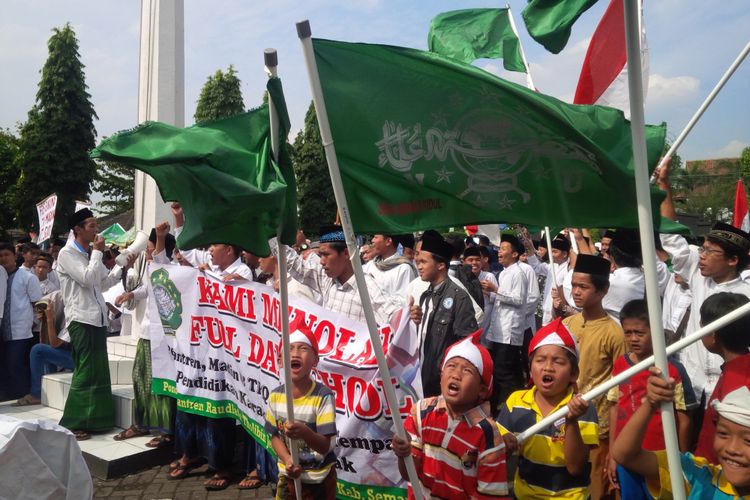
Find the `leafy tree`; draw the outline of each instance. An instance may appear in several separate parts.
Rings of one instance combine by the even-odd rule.
[[[745,147],[742,151],[740,159],[740,163],[742,175],[744,178],[750,177],[750,147]]]
[[[74,208],[75,199],[87,200],[90,190],[90,184],[96,173],[96,164],[88,157],[88,151],[95,146],[95,131],[93,120],[97,117],[88,92],[75,33],[67,23],[62,29],[55,28],[48,42],[49,56],[43,67],[35,104],[29,112],[27,122],[21,128],[19,149],[21,170],[18,183],[17,212],[19,225],[26,229],[31,229],[37,225],[36,203],[54,192],[58,194],[55,233],[67,231],[67,218]]]
[[[231,116],[244,112],[245,108],[240,86],[240,80],[231,64],[225,74],[220,68],[213,76],[209,76],[201,91],[194,116],[195,122],[203,122]]]
[[[294,141],[293,154],[294,165],[297,182],[299,221],[300,228],[308,234],[318,234],[320,224],[334,223],[336,215],[336,206],[316,116],[314,105],[311,103],[306,115],[304,130],[299,133]]]
[[[701,215],[710,220],[731,221],[731,217],[736,183],[741,174],[740,160],[730,159],[713,160],[710,165],[708,161],[697,161],[689,162],[687,166],[676,171],[672,177],[676,193],[677,208],[684,212]]]
[[[11,131],[0,129],[0,186],[4,187],[0,194],[0,235],[14,226],[16,198],[16,185],[19,175],[18,157],[19,155],[18,138],[13,135]]]
[[[93,187],[95,191],[101,194],[105,197],[103,201],[99,203],[103,213],[106,215],[118,214],[134,208],[134,169],[130,166],[117,162],[109,162],[105,161],[99,163],[97,172],[93,182]]]

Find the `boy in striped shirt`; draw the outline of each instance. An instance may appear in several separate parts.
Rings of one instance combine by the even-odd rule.
[[[578,351],[575,338],[562,322],[561,318],[557,318],[536,333],[529,346],[530,370],[533,385],[530,389],[513,392],[503,405],[498,419],[502,433],[520,433],[550,414],[567,405],[569,413],[551,426],[530,437],[522,443],[519,452],[519,461],[514,481],[514,493],[517,498],[528,498],[585,499],[589,497],[591,466],[589,458],[590,448],[597,445],[599,432],[595,408],[574,392],[578,372]]]
[[[399,469],[404,479],[408,481],[404,459],[411,454],[424,489],[429,498],[495,499],[507,498],[508,490],[505,457],[506,446],[490,411],[488,400],[492,386],[493,362],[487,349],[480,345],[481,329],[470,336],[452,345],[446,350],[440,376],[441,395],[421,400],[411,408],[411,415],[405,420],[405,427],[411,438],[411,443],[394,435],[392,447],[399,460]],[[410,487],[409,497],[414,498]]]
[[[308,330],[298,330],[290,335],[290,344],[292,380],[292,392],[294,408],[294,423],[287,420],[285,388],[283,384],[272,391],[269,398],[266,416],[265,430],[270,434],[273,448],[278,457],[279,478],[276,495],[276,500],[297,499],[293,479],[301,478],[301,499],[336,499],[336,485],[335,458],[333,451],[336,435],[334,393],[324,385],[312,379],[310,375],[312,368],[318,363],[318,346],[314,335]],[[293,439],[299,448],[299,464],[294,466],[289,449]]]

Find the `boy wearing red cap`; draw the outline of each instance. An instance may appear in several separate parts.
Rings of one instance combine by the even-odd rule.
[[[491,415],[488,398],[492,389],[493,364],[489,351],[480,344],[481,329],[470,336],[452,345],[446,350],[440,376],[441,395],[421,400],[412,406],[410,415],[405,422],[405,427],[410,436],[411,443],[394,435],[392,447],[399,460],[399,469],[404,479],[408,481],[404,458],[412,454],[418,474],[428,498],[461,498],[476,499],[505,498],[508,494],[507,475],[505,463],[506,446]],[[409,497],[414,498],[410,488]]]
[[[283,384],[272,391],[269,397],[265,429],[270,434],[273,448],[278,457],[279,478],[276,499],[296,499],[294,479],[301,478],[301,499],[336,499],[336,480],[334,447],[336,435],[334,393],[324,385],[312,379],[310,374],[318,361],[318,343],[310,330],[296,330],[290,334],[290,362],[292,374],[292,393],[294,409],[294,423],[287,420],[285,388]],[[298,465],[294,465],[289,450],[293,439],[299,450]]]
[[[589,497],[591,464],[589,460],[590,448],[598,445],[599,432],[596,413],[593,406],[574,393],[576,380],[578,376],[578,351],[575,338],[558,317],[536,333],[529,346],[530,368],[533,385],[530,389],[513,392],[502,406],[498,420],[502,434],[523,432],[546,416],[567,405],[569,413],[552,426],[530,437],[522,443],[519,452],[519,460],[514,481],[514,493],[517,498],[549,498],[584,499]]]

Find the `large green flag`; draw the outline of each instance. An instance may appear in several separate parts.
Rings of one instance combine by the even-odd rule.
[[[595,4],[597,0],[529,0],[528,4],[522,12],[522,16],[525,22],[529,34],[549,51],[556,54],[560,52],[566,45],[570,36],[572,26],[583,13]]]
[[[509,8],[497,9],[487,8],[459,10],[442,13],[435,17],[431,22],[428,38],[428,47],[430,51],[470,64],[479,58],[502,58],[504,69],[511,71],[525,72],[526,69],[521,56],[519,40],[511,25]]]
[[[279,163],[273,161],[271,153],[269,111],[266,104],[254,110],[228,118],[199,124],[184,129],[157,122],[148,122],[132,130],[119,133],[105,140],[91,153],[91,157],[121,162],[143,171],[154,178],[164,200],[181,202],[185,215],[185,225],[177,240],[180,248],[192,248],[217,243],[235,244],[259,256],[269,255],[268,239],[279,234],[283,243],[294,244],[296,232],[296,185],[292,165],[285,146],[289,123],[280,81],[275,78],[268,81],[267,88],[279,114],[281,145]]]
[[[612,108],[569,104],[506,81],[472,66],[458,63],[431,53],[399,47],[348,43],[315,39],[313,45],[332,132],[355,231],[366,233],[399,233],[437,227],[504,222],[559,227],[638,227],[630,127],[622,112]],[[649,164],[653,170],[664,145],[665,125],[646,128]],[[652,207],[656,215],[663,195],[653,187]]]

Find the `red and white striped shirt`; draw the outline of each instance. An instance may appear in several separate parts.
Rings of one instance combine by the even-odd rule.
[[[420,479],[429,498],[450,499],[454,498],[487,499],[507,498],[508,494],[505,447],[498,428],[489,411],[489,406],[486,402],[473,408],[457,418],[451,418],[442,395],[420,401],[411,408],[411,415],[405,420],[405,427],[411,436],[412,452]],[[415,498],[410,487],[409,498]]]

